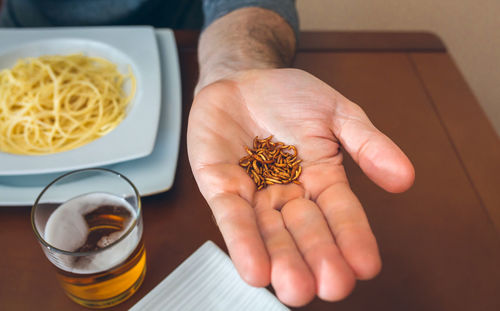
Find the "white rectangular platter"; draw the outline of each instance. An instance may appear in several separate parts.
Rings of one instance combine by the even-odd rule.
[[[181,87],[179,63],[175,39],[173,31],[169,29],[160,29],[155,31],[155,35],[159,48],[161,75],[161,106],[158,129],[153,151],[150,155],[138,159],[105,166],[121,173],[130,179],[136,186],[142,196],[146,196],[166,191],[172,186],[174,180],[179,150],[181,125]],[[14,175],[0,176],[0,206],[24,206],[33,204],[37,196],[48,183],[62,173],[23,175]]]

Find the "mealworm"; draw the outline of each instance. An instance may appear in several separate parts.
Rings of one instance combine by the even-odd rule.
[[[245,148],[247,155],[239,160],[239,165],[246,170],[247,174],[252,178],[258,190],[263,189],[269,185],[276,184],[286,184],[290,183],[301,184],[298,179],[302,171],[300,164],[302,160],[298,159],[298,151],[296,147],[292,145],[287,145],[281,142],[271,142],[273,135],[264,139],[254,138],[253,143],[253,149]]]

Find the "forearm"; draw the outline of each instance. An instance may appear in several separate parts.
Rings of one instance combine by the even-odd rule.
[[[282,17],[270,10],[254,7],[249,7],[236,10],[218,19],[205,29],[200,38],[198,50],[198,56],[200,75],[195,94],[206,85],[228,76],[237,71],[262,68],[277,68],[290,66],[295,52],[296,41],[293,29]]]

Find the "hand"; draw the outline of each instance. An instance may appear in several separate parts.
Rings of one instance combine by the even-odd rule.
[[[350,189],[342,163],[341,146],[349,153],[369,178],[389,192],[403,192],[413,184],[414,170],[409,160],[394,143],[375,128],[360,108],[324,83],[307,73],[294,69],[262,69],[245,71],[206,86],[195,98],[190,114],[188,128],[188,154],[195,178],[214,215],[238,272],[245,281],[254,286],[266,286],[271,282],[279,299],[290,306],[302,306],[317,296],[329,302],[345,298],[352,290],[356,279],[372,279],[382,268],[375,238],[370,228],[361,204]],[[259,191],[244,169],[239,166],[239,159],[246,155],[245,146],[252,147],[253,137],[263,138],[274,135],[274,140],[297,146],[303,170],[299,180],[302,184],[272,185]]]

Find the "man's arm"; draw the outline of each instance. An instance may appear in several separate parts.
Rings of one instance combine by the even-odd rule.
[[[254,7],[246,7],[234,11],[215,21],[205,29],[201,36],[198,50],[199,56],[200,77],[195,93],[197,93],[205,86],[239,71],[250,69],[277,68],[290,66],[295,53],[296,39],[293,29],[281,16],[274,12],[266,9]]]
[[[316,296],[327,301],[335,301],[345,298],[352,290],[357,279],[371,279],[380,271],[381,262],[376,241],[361,204],[350,188],[342,163],[341,145],[370,179],[389,192],[402,192],[410,187],[414,178],[414,170],[408,158],[391,140],[375,128],[361,108],[320,80],[301,70],[288,68],[276,69],[289,66],[294,56],[297,30],[284,13],[250,6],[223,13],[209,21],[209,25],[202,34],[199,45],[200,76],[188,122],[187,141],[189,161],[198,186],[211,209],[236,268],[244,280],[254,286],[266,286],[271,283],[279,300],[291,306],[303,306]],[[302,161],[302,175],[298,178],[301,184],[273,185],[258,192],[252,180],[238,164],[245,152],[243,146],[250,146],[255,136],[263,138],[271,135],[278,141],[296,146]],[[293,0],[205,0],[213,5],[255,2],[293,4]]]

